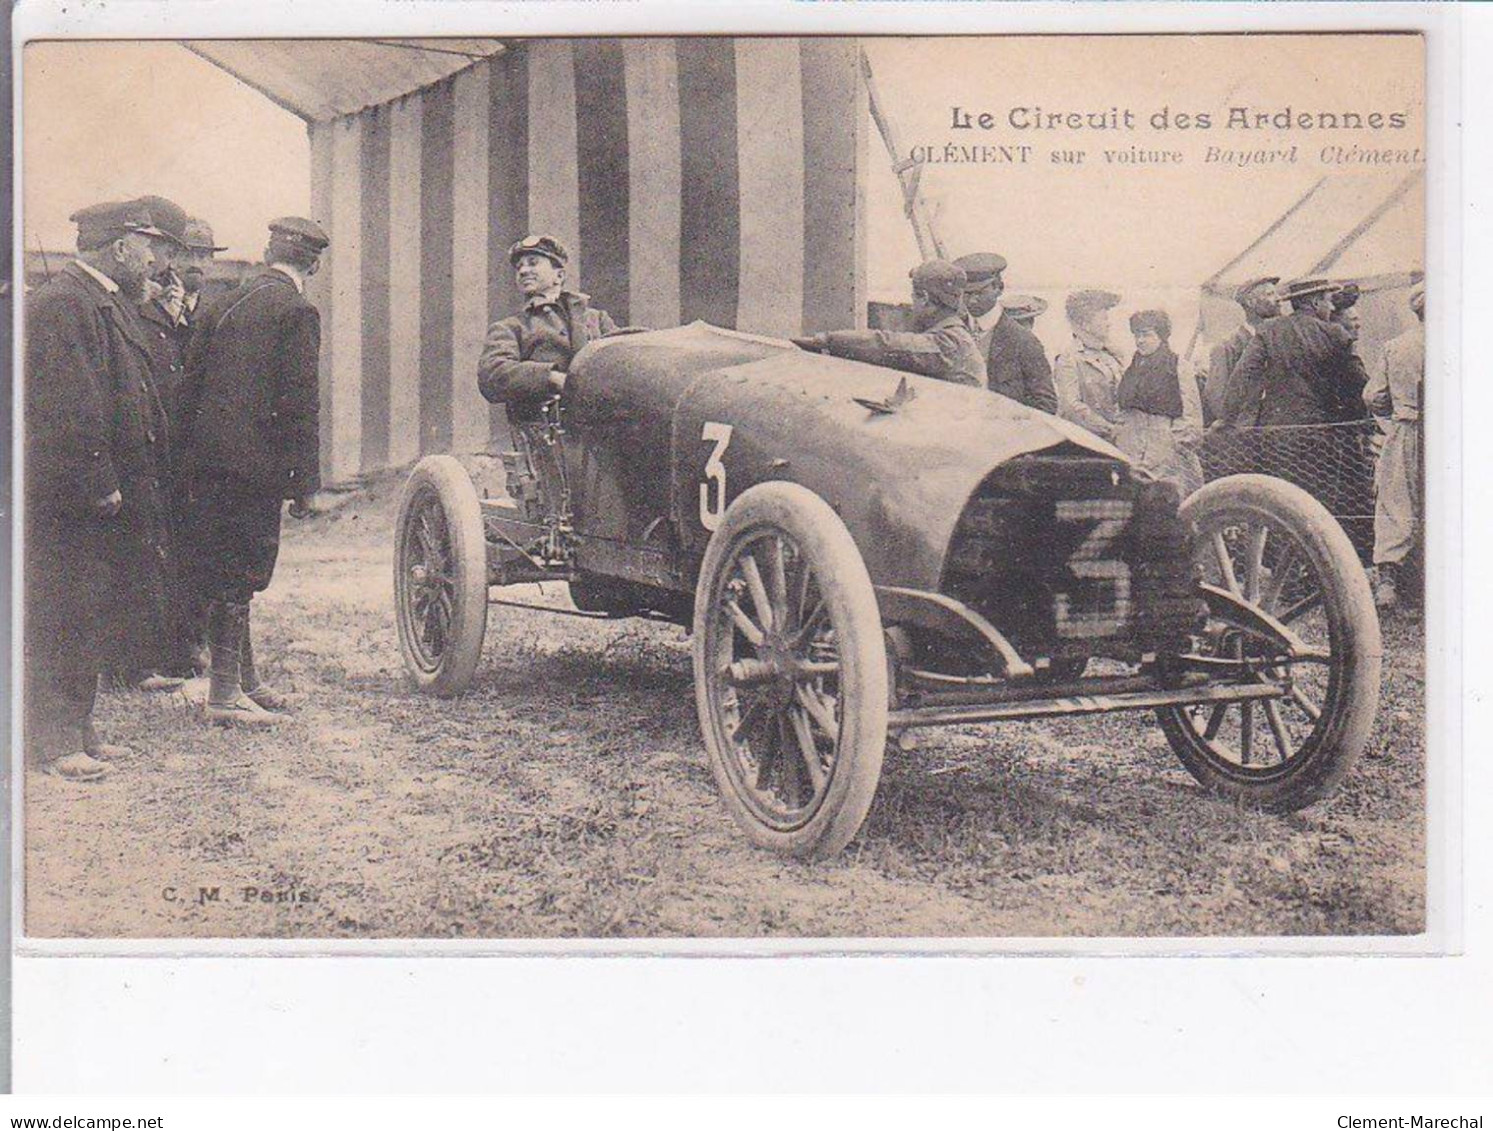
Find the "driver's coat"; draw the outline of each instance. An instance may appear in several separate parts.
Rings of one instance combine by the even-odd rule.
[[[978,345],[968,326],[959,314],[948,314],[921,332],[874,330],[831,331],[826,336],[828,352],[836,356],[883,366],[959,384],[983,387],[986,381],[985,364]]]
[[[530,301],[520,312],[490,325],[478,363],[479,390],[489,402],[507,404],[522,413],[550,395],[549,374],[551,370],[568,371],[571,359],[590,341],[615,332],[617,328],[611,317],[603,310],[590,307],[589,295],[562,290],[555,298]]]

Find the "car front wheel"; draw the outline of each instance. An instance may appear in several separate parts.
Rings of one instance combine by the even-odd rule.
[[[1171,746],[1194,777],[1208,789],[1240,802],[1276,811],[1294,811],[1325,797],[1350,769],[1368,738],[1377,708],[1382,650],[1380,628],[1368,581],[1346,534],[1321,503],[1300,488],[1267,475],[1237,475],[1212,482],[1186,499],[1181,516],[1195,529],[1194,558],[1204,582],[1226,590],[1288,631],[1295,644],[1286,649],[1265,635],[1214,619],[1200,638],[1204,656],[1249,663],[1261,678],[1287,688],[1282,697],[1162,709],[1159,718]]]
[[[707,547],[695,599],[693,661],[698,713],[712,768],[728,809],[755,844],[793,856],[823,859],[843,849],[861,827],[877,789],[886,739],[888,682],[884,635],[876,596],[860,553],[840,518],[824,500],[796,483],[771,482],[752,487],[731,504]]]

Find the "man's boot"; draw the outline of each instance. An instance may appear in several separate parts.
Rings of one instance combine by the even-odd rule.
[[[283,720],[283,716],[267,711],[243,692],[241,685],[241,643],[248,606],[224,602],[215,602],[210,605],[208,623],[210,656],[209,693],[205,711],[207,721],[219,725],[263,728],[273,726]]]
[[[135,751],[126,745],[106,743],[98,733],[91,718],[83,723],[84,752],[92,758],[105,762],[129,758]]]
[[[1377,565],[1375,572],[1374,595],[1375,604],[1382,612],[1394,609],[1398,603],[1398,563],[1385,562]]]
[[[265,710],[270,712],[285,711],[292,707],[290,698],[261,681],[257,672],[252,641],[252,621],[251,606],[245,606],[245,615],[241,636],[240,659],[240,685],[244,694]]]
[[[42,772],[76,782],[97,781],[107,776],[112,768],[85,750],[87,731],[74,724],[64,724],[53,721],[43,723],[34,717],[27,722],[28,758]]]

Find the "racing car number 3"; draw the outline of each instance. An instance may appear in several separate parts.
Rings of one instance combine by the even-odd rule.
[[[1110,549],[1121,535],[1132,512],[1132,504],[1124,500],[1061,500],[1056,504],[1055,517],[1059,523],[1072,523],[1088,528],[1086,535],[1067,560],[1068,570],[1087,592],[1081,598],[1077,593],[1059,592],[1054,594],[1054,612],[1058,636],[1073,638],[1111,636],[1121,631],[1131,615],[1130,570],[1126,563],[1110,555]]]
[[[702,526],[708,531],[714,532],[720,525],[726,508],[727,494],[726,471],[722,458],[734,431],[731,425],[708,421],[703,424],[702,442],[712,442],[714,446],[704,466],[702,480],[699,487],[699,513]]]

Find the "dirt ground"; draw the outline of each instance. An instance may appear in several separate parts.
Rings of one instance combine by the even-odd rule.
[[[868,824],[838,859],[807,866],[751,848],[719,803],[695,720],[687,640],[681,630],[655,623],[590,621],[494,607],[474,689],[449,702],[414,695],[404,681],[392,616],[391,531],[400,478],[378,480],[336,512],[301,525],[290,521],[274,586],[255,603],[258,648],[275,682],[305,697],[292,723],[273,733],[247,735],[207,727],[188,697],[114,693],[100,699],[101,729],[137,750],[107,781],[82,786],[29,770],[25,779],[26,932],[33,937],[531,938],[564,937],[1092,936],[1398,934],[1422,931],[1425,911],[1423,639],[1418,625],[1402,617],[1387,621],[1384,692],[1373,738],[1355,770],[1330,800],[1289,818],[1243,811],[1203,796],[1146,715],[925,731],[916,750],[890,754]],[[564,603],[562,595],[528,586],[513,596]]]

